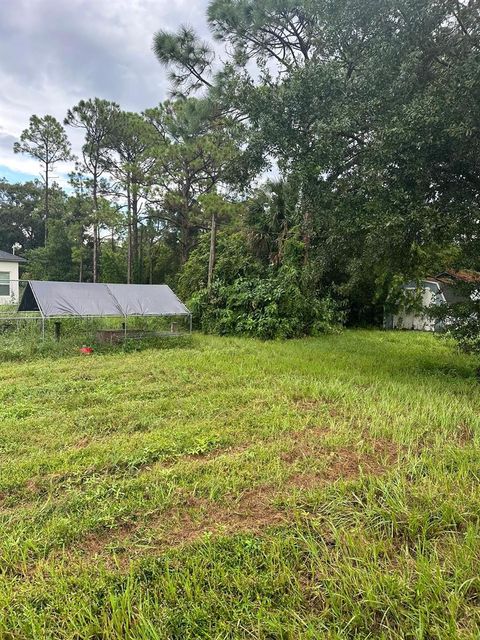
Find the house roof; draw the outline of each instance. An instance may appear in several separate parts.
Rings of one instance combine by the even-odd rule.
[[[480,273],[476,271],[463,269],[465,270],[448,270],[437,275],[433,279],[443,284],[452,285],[458,282],[462,282],[470,284],[480,283]]]
[[[28,281],[19,306],[18,311],[39,311],[46,317],[72,316],[89,317],[114,316],[118,317],[135,316],[176,316],[189,315],[190,311],[177,297],[171,289],[166,285],[118,284],[41,281]]]
[[[27,261],[23,258],[19,256],[0,250],[0,262],[11,262],[22,263]]]

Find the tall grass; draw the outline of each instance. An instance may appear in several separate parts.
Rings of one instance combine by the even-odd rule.
[[[55,324],[58,320],[46,319],[42,326],[42,318],[36,313],[19,315],[13,314],[9,319],[3,306],[0,321],[0,361],[20,361],[40,357],[55,357],[76,354],[82,346],[90,346],[100,353],[139,350],[151,347],[165,347],[170,345],[170,338],[176,340],[176,345],[188,343],[188,319],[172,317],[155,318],[143,317],[129,317],[127,323],[127,336],[124,341],[120,335],[114,343],[99,339],[99,332],[107,330],[123,333],[123,318],[64,318],[60,320],[60,340],[56,339]],[[169,336],[173,324],[176,333]],[[135,337],[131,337],[132,332],[136,332]]]
[[[312,639],[377,638],[480,638],[479,517],[480,510],[479,459],[480,397],[474,360],[456,353],[451,344],[428,335],[350,330],[344,334],[284,343],[196,336],[181,348],[93,354],[90,358],[56,356],[2,364],[0,377],[0,638],[123,640],[206,638]]]

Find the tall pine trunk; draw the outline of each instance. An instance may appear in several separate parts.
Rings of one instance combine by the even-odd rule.
[[[144,264],[143,266],[144,260],[144,227],[140,225],[139,238],[140,236],[139,247],[139,262],[138,273],[139,277],[138,281],[143,284],[144,276]]]
[[[98,265],[99,243],[98,215],[98,207],[97,184],[97,177],[96,172],[93,177],[93,200],[94,210],[93,233],[93,282],[96,283],[98,279]]]
[[[131,200],[130,183],[128,180],[127,187],[127,282],[129,285],[132,281],[132,231],[131,208]]]
[[[98,276],[98,224],[95,218],[93,226],[93,282],[96,283]],[[95,210],[95,216],[96,218],[97,213]]]
[[[45,165],[45,193],[44,197],[45,215],[44,243],[45,247],[47,245],[48,235],[49,208],[49,165],[47,162]]]
[[[153,238],[150,238],[149,245],[149,284],[153,284]]]
[[[131,199],[132,201],[131,208],[132,240],[132,256],[133,278],[134,282],[139,282],[139,247],[138,224],[138,185],[134,182],[132,185],[132,191]]]
[[[216,255],[216,215],[213,211],[211,221],[210,249],[209,256],[208,272],[207,287],[210,291],[212,284],[215,265]]]

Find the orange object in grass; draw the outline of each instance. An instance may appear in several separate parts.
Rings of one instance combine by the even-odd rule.
[[[80,353],[86,355],[90,355],[93,353],[93,349],[92,347],[88,347],[84,345],[81,349],[80,347]]]

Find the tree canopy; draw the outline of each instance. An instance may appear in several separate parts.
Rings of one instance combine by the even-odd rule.
[[[245,302],[246,324],[255,322],[255,310],[265,305],[249,295],[267,296],[267,290],[286,291],[292,300],[331,301],[351,323],[380,323],[384,307],[401,281],[456,267],[479,269],[478,233],[480,174],[479,152],[480,92],[480,21],[478,3],[467,0],[210,0],[207,16],[211,39],[201,40],[190,27],[180,26],[176,32],[158,31],[153,37],[153,53],[170,74],[172,98],[139,114],[123,112],[119,106],[97,98],[82,101],[68,112],[65,123],[84,130],[83,158],[76,169],[82,177],[75,210],[86,210],[75,223],[75,255],[84,255],[80,277],[104,278],[111,270],[128,281],[165,280],[194,296],[211,329],[217,331],[219,308],[226,317]],[[34,117],[16,149],[37,154],[37,133],[48,124],[55,129],[60,156],[70,153],[61,125]],[[296,306],[294,311],[273,295],[270,317],[297,317],[301,333],[318,322]],[[227,256],[238,256],[237,273],[233,273]],[[47,218],[47,204],[36,209],[39,220]]]

